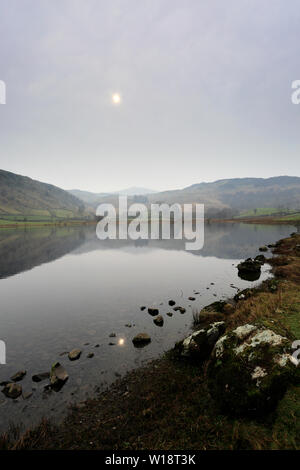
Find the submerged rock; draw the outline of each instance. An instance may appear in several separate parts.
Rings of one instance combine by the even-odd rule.
[[[133,344],[137,347],[142,347],[151,342],[151,340],[150,336],[146,333],[139,333],[139,334],[135,336],[132,340]]]
[[[274,409],[278,402],[283,396],[295,373],[296,367],[292,360],[290,341],[284,337],[267,328],[250,324],[246,324],[235,329],[223,336],[216,342],[208,370],[209,380],[209,387],[212,395],[221,406],[226,413],[237,414],[262,414]]]
[[[73,349],[73,350],[69,352],[68,356],[71,361],[73,361],[79,359],[82,353],[83,352],[79,349]]]
[[[210,354],[213,349],[215,344],[219,338],[225,331],[225,322],[222,321],[213,323],[206,327],[193,333],[183,340],[177,343],[175,347],[175,351],[179,353],[180,356],[199,360],[204,360],[208,358]]]
[[[164,322],[164,320],[162,316],[160,315],[159,315],[155,318],[154,318],[153,322],[158,326],[163,326]]]
[[[93,358],[94,357],[94,353],[88,353],[87,358]]]
[[[49,378],[50,377],[50,373],[48,372],[44,372],[42,373],[36,374],[32,376],[32,380],[35,382],[40,382],[44,380]]]
[[[11,377],[11,379],[13,382],[17,382],[22,380],[25,376],[27,372],[26,370],[21,370],[23,371],[19,371]]]
[[[174,316],[173,315],[173,313],[171,312],[167,312],[166,315],[170,317]]]
[[[67,372],[63,366],[58,362],[56,362],[52,365],[50,373],[50,381],[51,389],[52,387],[55,391],[59,391],[66,382],[68,380],[69,376]]]
[[[26,400],[30,398],[33,394],[33,392],[31,391],[27,392],[23,392],[22,395],[23,399]]]
[[[18,398],[22,393],[22,386],[14,382],[12,383],[8,383],[4,388],[2,391],[6,397],[14,399]]]

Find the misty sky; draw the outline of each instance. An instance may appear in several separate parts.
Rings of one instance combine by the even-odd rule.
[[[194,183],[225,178],[251,176],[264,177],[287,174],[300,177],[300,107],[291,103],[291,82],[300,78],[300,0],[291,0],[0,0],[0,80],[5,80],[7,88],[7,105],[0,105],[0,168],[25,175],[69,189],[76,188],[98,192],[122,189],[133,185],[161,190],[184,187]],[[121,94],[122,104],[113,106],[111,98],[116,91]]]

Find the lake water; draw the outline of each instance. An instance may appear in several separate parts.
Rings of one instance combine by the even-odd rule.
[[[275,242],[296,230],[291,226],[267,226],[225,223],[206,225],[204,249],[198,252],[184,251],[184,241],[175,240],[137,241],[98,241],[93,227],[0,230],[0,339],[5,341],[7,349],[7,365],[0,365],[0,383],[19,370],[26,369],[28,373],[21,383],[25,393],[33,391],[31,398],[12,400],[0,393],[0,430],[6,429],[10,423],[29,425],[37,422],[43,416],[59,420],[66,412],[71,402],[78,402],[106,387],[119,376],[168,350],[191,330],[193,312],[216,300],[232,297],[237,291],[256,284],[270,275],[268,265],[264,266],[260,280],[253,283],[238,278],[236,266],[240,260],[259,254],[259,246]],[[51,364],[58,360],[69,372],[69,380],[59,393],[44,390],[47,381],[36,384],[31,379],[33,374],[50,370]],[[157,306],[164,318],[164,327],[157,327],[146,310],[139,310],[142,305],[149,307]],[[131,340],[139,332],[147,332],[152,338],[151,343],[142,349],[135,349]],[[62,353],[78,347],[84,352],[79,360],[72,362]],[[173,309],[167,304],[173,298],[177,304],[186,308],[186,313],[174,312],[172,318],[164,315]],[[95,353],[93,359],[86,358],[89,352]],[[189,295],[197,298],[194,302],[188,300]],[[114,332],[116,337],[109,337]]]

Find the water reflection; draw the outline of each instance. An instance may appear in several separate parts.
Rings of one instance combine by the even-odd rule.
[[[272,243],[294,231],[293,227],[241,225],[227,223],[206,225],[204,249],[200,251],[185,251],[185,240],[97,240],[94,226],[34,229],[30,230],[0,230],[0,296],[1,300],[0,321],[0,338],[5,341],[7,348],[7,365],[0,367],[0,382],[4,381],[20,370],[28,370],[21,383],[27,400],[20,397],[15,401],[0,396],[0,430],[6,428],[9,422],[29,424],[36,422],[44,415],[58,419],[64,415],[70,402],[83,400],[86,396],[102,389],[128,370],[141,365],[170,348],[190,331],[194,312],[213,301],[225,299],[235,294],[237,288],[243,289],[253,284],[238,277],[236,266],[243,259],[257,255],[259,246]],[[61,363],[70,377],[61,390],[54,394],[47,386],[48,378],[37,383],[32,380],[33,375],[48,371],[55,362]],[[132,341],[138,333],[146,333],[152,340],[143,348],[134,347]],[[163,327],[157,327],[147,308],[158,309],[164,320]],[[65,352],[76,348],[83,350],[79,360],[71,362]],[[268,276],[268,267],[263,265],[261,280]],[[171,298],[176,305],[168,305]]]
[[[106,240],[102,241],[97,239],[94,225],[86,227],[79,227],[51,228],[19,230],[0,230],[0,279],[14,275],[45,263],[53,261],[71,252],[79,254],[97,250],[127,250],[132,248],[155,249],[185,251],[185,240],[172,239],[168,240]],[[228,223],[222,224],[214,223],[205,225],[204,246],[202,250],[187,252],[192,255],[205,257],[212,256],[224,259],[238,259],[250,257],[257,248],[267,242],[272,243],[285,236],[295,229],[291,226],[269,226]]]

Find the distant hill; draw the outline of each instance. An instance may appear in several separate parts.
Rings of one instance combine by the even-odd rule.
[[[86,209],[85,205],[81,200],[70,194],[66,191],[55,186],[37,181],[30,178],[2,170],[0,170],[0,217],[13,216],[17,221],[19,217],[25,217],[29,216],[40,220],[52,218],[82,218],[90,215]]]
[[[150,189],[139,187],[131,187],[129,188],[113,192],[112,194],[126,195],[131,196],[137,195],[137,196],[141,195],[145,195],[157,193],[157,191]]]
[[[190,203],[201,203],[205,205],[206,217],[217,217],[226,218],[246,214],[253,215],[274,214],[291,210],[300,211],[300,177],[283,176],[268,178],[247,178],[219,180],[211,183],[200,183],[178,190],[159,192],[144,188],[134,187],[112,193],[94,193],[86,191],[76,190],[66,191],[55,186],[37,181],[30,178],[2,170],[0,170],[0,218],[12,218],[16,220],[23,217],[40,220],[52,218],[81,218],[92,217],[97,206],[103,202],[118,205],[118,195],[128,194],[129,202],[141,202],[146,204],[157,203],[179,204]]]
[[[117,195],[138,196],[153,194],[157,192],[153,190],[140,187],[130,187],[130,188],[108,193],[96,193],[75,189],[69,190],[68,192],[77,197],[87,204],[91,205],[95,208],[104,198]]]
[[[76,197],[85,203],[92,206],[97,206],[99,202],[99,200],[103,198],[104,197],[109,196],[109,193],[96,193],[75,189],[71,189],[73,190],[68,190],[68,194],[69,193]]]
[[[148,196],[149,203],[159,202],[176,203],[201,203],[205,204],[206,214],[210,216],[218,215],[228,217],[242,213],[243,211],[254,210],[261,208],[274,208],[283,211],[287,209],[300,210],[300,177],[278,176],[280,177],[262,178],[251,178],[229,179],[220,180],[210,183],[201,183],[192,185],[181,190],[167,191]]]
[[[155,192],[140,194],[135,193],[134,188],[130,188],[127,193],[129,197],[129,202],[156,203],[166,203],[170,204],[177,203],[181,204],[188,203],[200,203],[205,204],[205,212],[207,217],[217,217],[226,218],[240,215],[246,212],[252,211],[258,215],[263,213],[262,208],[267,208],[266,213],[272,213],[288,211],[290,209],[300,211],[300,177],[279,176],[281,177],[261,178],[248,178],[226,179],[208,183],[203,183],[195,184],[179,190],[172,190],[161,192]],[[83,201],[90,204],[95,208],[99,204],[103,202],[118,205],[118,195],[126,193],[121,191],[115,193],[103,194],[85,193],[80,195],[78,191],[73,193],[81,197]]]

